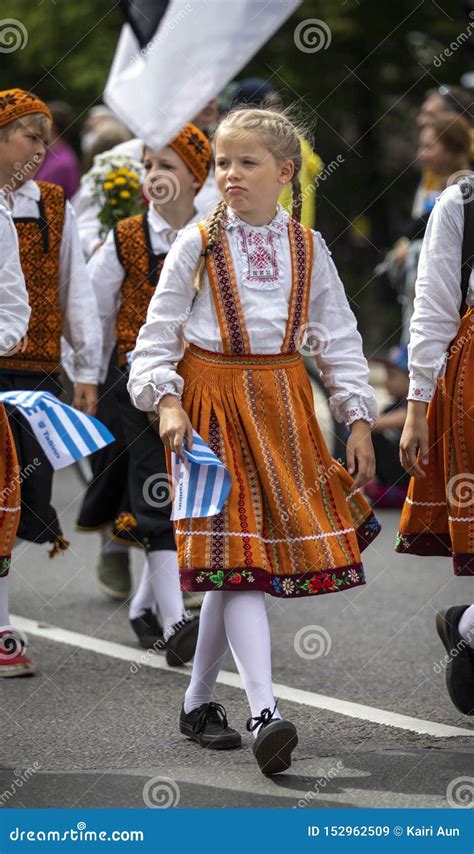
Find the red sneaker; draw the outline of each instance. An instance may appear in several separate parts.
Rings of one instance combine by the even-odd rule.
[[[24,653],[27,646],[27,641],[26,636],[19,630],[10,628],[0,632],[0,677],[10,677],[29,676],[34,674],[35,670],[34,666],[30,659]]]

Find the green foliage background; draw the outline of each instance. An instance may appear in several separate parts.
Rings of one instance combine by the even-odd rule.
[[[463,32],[470,33],[469,10],[474,8],[469,2],[418,0],[384,3],[379,0],[306,0],[239,76],[249,74],[267,77],[283,92],[285,103],[296,103],[302,119],[309,124],[314,147],[327,165],[341,155],[344,160],[318,188],[317,222],[332,250],[371,348],[396,339],[400,312],[394,298],[372,275],[373,267],[393,240],[409,211],[418,176],[413,162],[416,148],[415,114],[426,90],[447,83],[458,84],[462,74],[473,68],[474,44],[472,35],[438,68],[432,61]],[[118,7],[112,0],[39,0],[4,0],[1,14],[23,22],[29,39],[24,49],[2,56],[2,89],[15,85],[34,90],[45,99],[64,99],[74,107],[77,132],[90,106],[101,102],[101,95],[114,52],[122,20]],[[293,41],[296,23],[313,18],[322,19],[332,32],[330,46],[315,53],[303,53]],[[222,0],[223,15],[226,3],[240,0]]]

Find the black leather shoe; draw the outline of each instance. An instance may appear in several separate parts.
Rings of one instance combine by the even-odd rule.
[[[138,639],[140,646],[145,649],[152,649],[159,650],[165,647],[162,629],[154,612],[150,609],[146,609],[143,614],[134,619],[130,620],[130,624]]]
[[[448,653],[448,660],[446,668],[446,683],[451,700],[458,710],[467,715],[474,715],[474,651],[462,637],[459,633],[458,628],[461,617],[469,605],[453,606],[436,614],[436,627],[439,635]]]
[[[286,720],[273,718],[276,709],[276,705],[272,713],[269,708],[263,709],[259,716],[249,718],[247,722],[247,731],[252,732],[258,728],[259,732],[254,741],[253,751],[260,769],[266,775],[271,775],[285,771],[291,766],[291,754],[298,742],[297,732],[294,724]]]
[[[216,749],[232,749],[241,747],[241,736],[239,732],[229,727],[225,709],[220,703],[210,702],[202,705],[186,714],[183,705],[180,716],[180,732],[184,734],[205,748]]]
[[[199,627],[199,616],[191,616],[187,612],[180,621],[172,627],[172,633],[166,643],[166,659],[169,666],[181,666],[193,658],[196,647]]]

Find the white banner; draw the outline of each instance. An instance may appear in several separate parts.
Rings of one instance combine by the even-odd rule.
[[[147,46],[141,49],[129,24],[123,26],[118,45],[104,93],[105,102],[135,134],[151,148],[158,150],[165,146],[196,114],[232,80],[300,4],[301,0],[179,0],[171,0],[167,11],[161,20],[156,34]]]

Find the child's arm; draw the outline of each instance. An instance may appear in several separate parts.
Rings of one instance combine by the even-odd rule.
[[[149,304],[146,322],[140,331],[132,357],[128,388],[133,403],[140,410],[156,413],[159,400],[167,394],[173,394],[179,398],[183,389],[183,380],[177,372],[177,366],[184,353],[183,328],[190,314],[194,300],[200,298],[193,286],[193,275],[201,250],[201,236],[196,226],[190,226],[176,240],[166,258],[155,293]]]
[[[453,185],[444,192],[435,205],[429,219],[420,255],[415,290],[414,311],[410,326],[409,360],[410,384],[408,399],[429,403],[433,396],[438,378],[443,371],[446,353],[459,328],[461,295],[461,264],[463,225],[463,208],[461,190],[457,185]]]
[[[459,328],[460,323],[462,242],[464,214],[461,191],[457,185],[453,185],[444,192],[435,205],[429,219],[420,255],[416,285],[415,307],[410,326],[409,361],[410,375],[407,418],[400,442],[400,458],[402,466],[415,477],[423,479],[426,475],[422,467],[428,462],[429,446],[429,435],[426,417],[427,406],[434,394],[437,380],[444,368],[446,353]]]
[[[12,348],[16,352],[22,339],[26,334],[31,311],[19,256],[17,232],[9,212],[0,204],[0,355],[6,355]]]
[[[94,415],[97,398],[97,388],[102,357],[102,332],[95,295],[82,252],[74,212],[70,203],[66,202],[65,217],[60,256],[60,296],[63,324],[63,335],[74,350],[75,392],[73,406]]]

